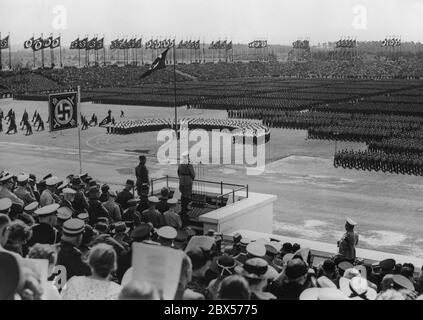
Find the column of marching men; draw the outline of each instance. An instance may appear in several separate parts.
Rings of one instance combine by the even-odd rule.
[[[19,128],[21,131],[25,131],[25,135],[28,136],[33,134],[33,127],[37,132],[45,130],[45,123],[40,114],[36,109],[31,118],[29,114],[26,109],[25,109],[21,119],[19,123]],[[17,117],[14,108],[10,108],[6,115],[0,107],[0,133],[3,132],[6,134],[17,134],[18,132]],[[115,120],[112,115],[112,111],[108,109],[108,114],[100,123],[97,116],[94,112],[88,122],[86,116],[81,113],[80,116],[81,129],[86,131],[89,127],[98,126],[103,126],[109,124],[114,124]],[[125,116],[124,111],[121,111],[120,118],[124,118]],[[48,117],[47,124],[49,124],[50,120]]]

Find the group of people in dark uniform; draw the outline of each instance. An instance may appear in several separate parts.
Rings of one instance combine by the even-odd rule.
[[[417,155],[397,153],[387,153],[380,151],[357,151],[345,149],[335,153],[334,160],[334,164],[335,168],[340,167],[352,169],[374,171],[380,171],[384,172],[423,176],[423,158]]]
[[[29,118],[29,113],[25,110],[23,114],[22,118],[20,122],[20,130],[26,130],[25,135],[33,135],[33,125],[35,128],[38,124],[37,131],[41,131],[45,130],[44,123],[39,113],[35,110],[31,121]],[[5,134],[9,134],[11,133],[15,134],[18,132],[18,128],[16,120],[16,115],[14,110],[10,109],[5,117],[2,110],[0,108],[0,132],[4,131],[3,130],[3,117],[7,122],[5,123],[9,126]]]

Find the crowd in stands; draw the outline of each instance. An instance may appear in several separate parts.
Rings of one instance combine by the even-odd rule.
[[[261,62],[237,63],[214,63],[177,65],[178,72],[176,76],[178,82],[198,80],[208,80],[242,78],[259,77],[285,77],[308,78],[354,78],[358,79],[415,78],[423,78],[423,69],[420,62],[412,60],[403,60],[392,62],[380,60],[372,61],[313,61],[304,63],[298,62],[290,62],[282,63],[278,62],[266,63]],[[112,66],[104,67],[88,67],[84,68],[68,67],[61,69],[47,69],[11,71],[0,72],[0,91],[9,92],[16,94],[26,94],[38,92],[48,92],[56,90],[65,90],[74,89],[79,85],[84,89],[137,86],[152,83],[173,83],[173,71],[170,67],[159,71],[146,78],[140,79],[141,75],[147,70],[148,66],[128,66],[122,67]]]
[[[422,299],[423,287],[423,272],[410,263],[398,264],[391,258],[369,266],[358,259],[348,259],[339,254],[315,266],[309,248],[302,248],[299,244],[283,243],[269,239],[250,240],[237,234],[224,243],[222,235],[210,231],[203,235],[197,235],[185,220],[181,220],[179,212],[179,200],[174,197],[173,189],[163,188],[159,197],[150,194],[148,183],[140,185],[136,196],[134,180],[128,180],[124,188],[116,192],[106,184],[101,186],[86,173],[79,175],[70,175],[63,179],[49,174],[39,180],[32,174],[21,173],[17,176],[3,170],[0,174],[0,299],[47,300],[85,300],[98,299],[153,300],[162,299],[161,291],[146,279],[134,280],[132,254],[135,243],[142,243],[152,248],[166,247],[181,251],[183,255],[180,274],[174,299],[199,300],[205,299],[228,300],[232,299],[243,300],[409,300]],[[45,282],[30,262],[32,258],[48,260],[49,279]],[[65,270],[66,279],[60,278],[64,274],[55,270]]]

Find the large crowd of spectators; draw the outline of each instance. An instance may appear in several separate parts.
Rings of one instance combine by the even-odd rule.
[[[34,175],[22,173],[16,176],[4,171],[0,175],[0,299],[80,300],[101,299],[157,300],[163,298],[159,289],[147,279],[136,279],[133,275],[133,243],[139,243],[156,248],[163,246],[183,251],[180,274],[174,299],[199,300],[205,299],[228,300],[299,300],[409,300],[422,299],[423,287],[423,272],[410,263],[398,264],[391,258],[372,265],[365,264],[360,260],[348,261],[337,255],[316,265],[310,250],[295,243],[283,243],[269,239],[250,240],[238,234],[229,239],[210,230],[206,235],[199,235],[186,223],[181,220],[179,200],[174,197],[174,191],[166,188],[160,190],[159,198],[151,195],[148,184],[141,184],[136,194],[134,180],[128,180],[124,188],[116,192],[106,184],[101,186],[86,173],[81,175],[70,175],[63,179],[49,174],[38,181]],[[48,281],[43,281],[43,277],[31,263],[35,258],[48,261]]]
[[[412,60],[386,61],[382,60],[364,61],[315,61],[305,62],[268,62],[231,63],[177,64],[177,82],[200,80],[208,80],[257,77],[286,77],[309,78],[354,78],[358,79],[415,78],[423,78],[423,68],[419,61]],[[15,94],[20,94],[51,91],[61,89],[73,89],[79,85],[85,90],[97,88],[128,87],[151,83],[173,83],[173,69],[169,68],[153,73],[149,78],[140,79],[141,75],[147,70],[148,66],[129,66],[121,67],[115,66],[78,68],[74,67],[66,67],[62,69],[48,69],[9,71],[0,72],[0,86]]]

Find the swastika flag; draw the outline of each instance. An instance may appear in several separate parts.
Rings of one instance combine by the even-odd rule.
[[[49,111],[50,127],[50,131],[58,131],[75,128],[78,126],[78,113],[77,92],[67,92],[65,93],[55,94],[49,95]]]

